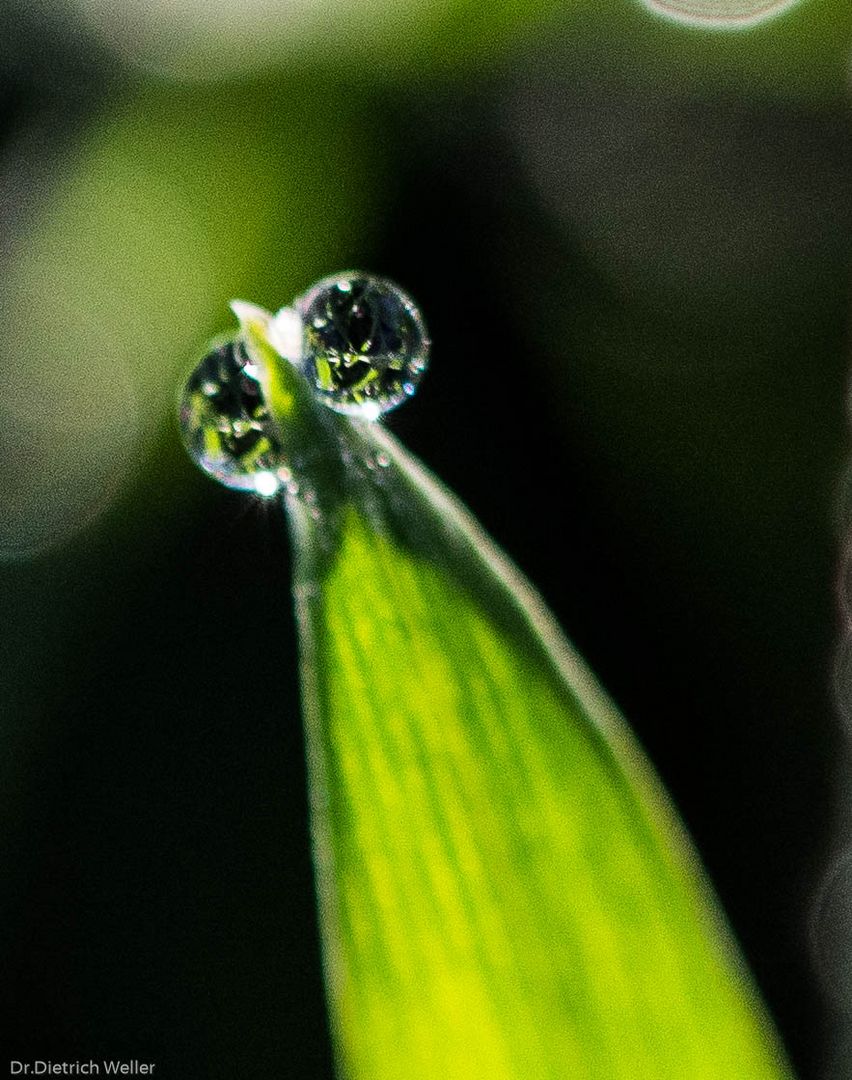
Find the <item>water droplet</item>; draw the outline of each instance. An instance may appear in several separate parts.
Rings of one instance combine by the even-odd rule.
[[[644,0],[645,5],[653,12],[678,22],[723,29],[728,29],[751,26],[778,15],[794,6],[800,0]]]
[[[303,370],[315,388],[319,399],[336,411],[374,420],[400,404],[415,392],[428,361],[429,341],[422,317],[410,297],[388,280],[363,273],[348,273],[324,279],[305,294],[296,305],[302,315],[305,332]]]
[[[237,338],[217,343],[189,376],[181,398],[179,416],[182,435],[189,454],[202,469],[226,486],[268,497],[278,492],[285,467],[280,445],[275,436],[254,366],[249,363],[242,342]]]

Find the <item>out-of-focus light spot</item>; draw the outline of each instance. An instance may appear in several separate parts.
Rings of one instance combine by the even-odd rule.
[[[547,209],[619,296],[631,305],[640,300],[678,320],[699,318],[720,327],[746,326],[750,319],[763,335],[792,324],[765,315],[775,307],[813,318],[819,306],[838,293],[827,284],[828,267],[845,256],[839,239],[852,220],[843,128],[814,114],[744,102],[692,101],[688,106],[668,89],[641,94],[613,85],[605,95],[594,84],[585,87],[560,81],[520,87],[505,128]],[[718,347],[718,362],[741,367],[742,357]],[[809,279],[822,282],[819,288],[803,288]]]
[[[341,34],[341,45],[345,45],[346,29],[372,28],[378,32],[396,20],[403,21],[411,4],[392,5],[383,0],[182,0],[124,0],[119,5],[112,0],[71,0],[87,25],[108,47],[130,65],[167,77],[190,81],[211,81],[262,68],[308,40],[325,43]]]
[[[0,344],[0,563],[34,557],[64,542],[93,522],[126,484],[135,467],[140,430],[140,396],[129,363],[103,339],[98,296],[87,288],[86,303],[71,303],[65,286],[73,272],[66,245],[73,237],[55,234],[41,248],[38,236],[26,231],[32,213],[34,192],[53,169],[57,188],[63,186],[63,173],[47,158],[42,132],[34,126],[21,131],[0,160],[0,202],[4,207],[4,227],[13,241],[4,257],[4,271],[0,284],[0,319],[4,328]],[[62,207],[54,202],[44,220],[54,223],[62,215]],[[73,235],[80,249],[81,222],[75,221]]]
[[[677,22],[720,29],[746,28],[777,16],[797,5],[800,0],[776,0],[772,3],[764,0],[697,0],[642,0],[644,6],[654,13]]]
[[[125,484],[134,464],[138,432],[138,411],[129,373],[121,364],[94,350],[87,364],[68,364],[63,370],[47,362],[39,369],[38,358],[5,357],[0,363],[3,371],[0,385],[0,561],[32,557],[62,543],[93,521]]]
[[[150,130],[116,121],[94,130],[78,156],[57,172],[50,203],[40,219],[20,238],[19,249],[6,265],[0,288],[0,316],[5,331],[0,346],[0,560],[32,557],[63,543],[90,524],[109,506],[143,462],[171,408],[176,380],[175,369],[207,329],[219,262],[209,251],[206,225],[167,170],[169,158],[181,162],[167,140],[177,134],[158,130],[159,146]]]
[[[852,639],[848,628],[846,632],[842,637],[836,652],[834,662],[833,684],[836,709],[842,720],[852,729]],[[844,617],[849,618],[845,602],[842,609]]]
[[[847,849],[836,860],[829,870],[817,895],[812,918],[812,947],[815,963],[827,989],[835,1000],[845,1011],[852,1012],[852,849]]]

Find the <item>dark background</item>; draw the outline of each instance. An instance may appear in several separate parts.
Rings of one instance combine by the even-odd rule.
[[[0,16],[0,303],[5,339],[0,352],[0,780],[2,1025],[5,1057],[153,1060],[161,1077],[331,1077],[308,844],[287,540],[278,508],[215,487],[182,454],[172,401],[194,353],[228,321],[226,299],[237,294],[275,308],[325,273],[353,265],[390,275],[419,299],[433,337],[433,366],[416,400],[393,417],[392,429],[457,492],[539,588],[637,732],[681,810],[802,1078],[849,1076],[833,1057],[850,995],[834,970],[852,936],[844,893],[821,921],[821,881],[848,841],[846,736],[834,699],[832,668],[838,624],[834,574],[843,519],[852,182],[849,93],[852,17],[842,4],[812,2],[750,30],[701,30],[614,2],[571,10],[520,5],[475,16],[461,5],[416,9],[402,27],[360,8],[336,31],[321,22],[293,43],[264,33],[259,55],[221,38],[179,61],[143,49],[130,14],[124,38],[78,16],[7,3]]]

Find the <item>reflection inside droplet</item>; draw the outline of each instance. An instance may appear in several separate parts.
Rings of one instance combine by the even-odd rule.
[[[302,317],[304,329],[302,369],[314,388],[317,398],[336,411],[374,421],[414,394],[427,365],[429,342],[421,315],[411,298],[390,281],[364,273],[336,274],[320,282],[298,301],[296,306]]]
[[[203,470],[228,487],[270,497],[277,492],[281,484],[281,475],[286,468],[282,450],[270,419],[255,365],[249,363],[241,339],[237,337],[218,342],[191,373],[183,390],[179,416],[182,435],[189,454]]]
[[[795,6],[799,0],[736,0],[642,0],[645,6],[655,13],[678,22],[723,29],[751,26],[774,17]]]

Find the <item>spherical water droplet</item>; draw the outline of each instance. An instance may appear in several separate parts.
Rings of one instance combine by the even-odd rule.
[[[203,470],[226,486],[268,497],[274,495],[280,487],[280,473],[285,467],[282,451],[270,421],[255,367],[249,363],[242,342],[236,338],[218,343],[191,373],[184,388],[180,404],[179,419],[184,442],[190,455]]]
[[[644,0],[645,5],[652,11],[674,21],[720,29],[729,29],[751,26],[778,15],[794,6],[800,0]]]
[[[302,367],[320,399],[332,409],[371,420],[396,407],[414,393],[428,363],[429,341],[422,317],[410,297],[388,280],[363,273],[343,273],[323,280],[306,293],[296,304],[302,316],[305,336]]]

